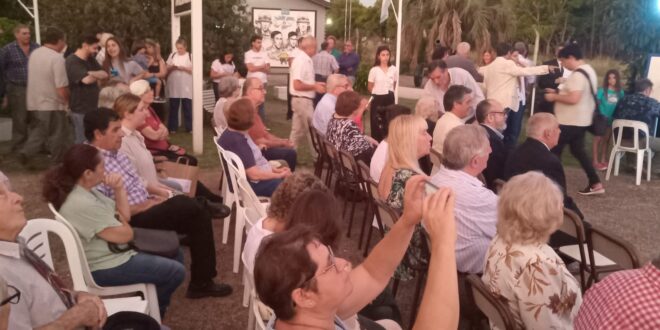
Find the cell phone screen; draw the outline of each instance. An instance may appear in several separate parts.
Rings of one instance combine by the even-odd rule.
[[[425,192],[427,196],[430,195],[431,195],[438,191],[439,188],[433,184],[428,181],[426,181],[425,184]]]

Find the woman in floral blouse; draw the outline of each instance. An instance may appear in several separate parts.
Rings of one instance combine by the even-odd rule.
[[[427,123],[422,117],[414,115],[399,115],[390,122],[388,132],[388,152],[387,160],[379,181],[379,195],[385,199],[387,204],[399,212],[403,212],[403,204],[404,188],[409,178],[416,174],[422,173],[419,164],[418,159],[429,154],[431,146],[431,137],[427,131]],[[414,275],[414,269],[419,269],[427,265],[428,257],[421,226],[417,225],[409,247],[401,265],[397,269],[394,276],[400,280],[410,280]]]
[[[361,160],[370,165],[371,157],[378,142],[372,138],[361,133],[357,125],[352,119],[356,116],[361,116],[366,109],[367,104],[366,100],[363,100],[357,92],[351,91],[345,91],[338,96],[333,118],[329,121],[326,136],[329,142],[338,150],[347,152],[355,157],[356,161]]]
[[[561,259],[547,243],[550,234],[559,228],[563,220],[563,199],[561,191],[556,184],[539,172],[529,172],[514,177],[504,185],[499,198],[497,233],[488,250],[482,280],[499,299],[507,303],[519,327],[527,329],[572,329],[574,319],[582,302],[581,291],[578,282],[569,272]]]

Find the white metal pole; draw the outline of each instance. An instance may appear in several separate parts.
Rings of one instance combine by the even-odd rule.
[[[37,44],[41,44],[40,31],[40,24],[38,6],[38,0],[33,0],[33,11],[35,26],[35,34],[36,42]]]
[[[344,24],[344,40],[347,40],[347,26],[348,8],[348,1],[350,0],[345,0],[345,7]]]
[[[535,42],[533,60],[533,65],[536,66],[537,64],[538,57],[539,47],[540,36],[538,31],[535,27],[534,30],[536,35],[535,40]],[[538,79],[537,78],[533,87],[531,95],[532,95],[531,99],[530,116],[534,115],[535,106],[536,92]]]
[[[400,75],[401,49],[402,27],[403,12],[402,11],[402,0],[398,0],[398,6],[397,25],[397,29],[396,60],[396,66],[398,78],[397,85],[395,89],[395,103],[399,104],[398,103],[398,99],[400,82]]]
[[[192,47],[193,77],[193,98],[192,102],[193,110],[193,152],[198,155],[203,153],[203,76],[203,27],[202,0],[191,0]]]
[[[352,38],[351,37],[352,22],[352,4],[353,0],[350,0],[349,4],[348,27],[348,39]]]
[[[171,0],[171,52],[175,52],[175,45],[176,41],[180,35],[180,18],[177,14],[176,16],[174,10],[175,4],[175,0]]]

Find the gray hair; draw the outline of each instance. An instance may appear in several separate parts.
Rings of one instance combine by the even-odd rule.
[[[419,99],[415,106],[414,113],[422,118],[427,119],[434,121],[438,120],[439,112],[439,104],[436,98],[431,96],[426,96]]]
[[[462,42],[457,45],[456,52],[459,55],[468,55],[471,47],[469,43],[465,42]]]
[[[113,109],[114,103],[117,98],[122,95],[131,92],[124,84],[114,84],[116,85],[108,86],[104,87],[99,93],[98,108],[106,108]]]
[[[456,127],[450,130],[445,139],[443,146],[443,159],[442,164],[449,169],[454,170],[461,170],[467,166],[474,157],[484,152],[488,149],[489,143],[488,136],[486,131],[482,126],[469,124]]]
[[[526,136],[537,139],[541,138],[546,130],[553,128],[557,124],[557,120],[555,116],[549,113],[544,113],[540,112],[535,114],[529,118],[526,128]]]
[[[331,74],[327,79],[326,84],[327,88],[326,90],[331,93],[336,88],[340,86],[344,80],[348,80],[346,76],[342,74]]]
[[[227,98],[233,96],[236,91],[239,90],[240,86],[238,79],[232,76],[225,76],[220,79],[218,83],[218,92],[221,97]]]

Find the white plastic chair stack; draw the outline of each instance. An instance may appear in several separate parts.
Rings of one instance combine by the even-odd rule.
[[[640,185],[641,181],[641,177],[645,152],[647,156],[647,181],[650,181],[651,171],[651,161],[653,154],[649,146],[649,131],[648,126],[645,122],[638,121],[617,119],[613,121],[612,133],[614,141],[614,145],[610,155],[606,178],[608,181],[614,164],[614,175],[618,176],[621,159],[626,152],[635,153],[637,157],[636,168],[636,185]],[[633,135],[632,146],[624,144],[622,136],[624,128],[633,129]],[[644,133],[645,139],[640,142],[640,133]]]
[[[93,282],[87,282],[87,278],[91,278],[91,274],[76,232],[71,230],[68,226],[60,221],[42,218],[29,220],[20,235],[25,241],[28,248],[32,250],[54,270],[54,266],[47,233],[52,233],[56,235],[62,240],[65,250],[74,290],[88,292],[101,296],[109,316],[120,311],[133,311],[148,314],[161,323],[155,288],[152,284],[153,298],[146,284],[142,284],[114,287],[100,287]],[[140,292],[145,298],[144,300],[139,296],[116,298],[102,298],[106,296],[123,294]]]
[[[128,310],[146,313],[161,323],[158,299],[155,285],[146,283],[135,284],[119,286],[103,287],[97,284],[92,277],[87,261],[82,244],[75,228],[60,214],[55,209],[53,205],[49,202],[48,207],[54,215],[57,223],[64,225],[68,230],[76,250],[71,250],[73,256],[69,257],[70,250],[66,249],[67,256],[71,270],[75,290],[86,291],[104,297],[104,296],[123,295],[130,293],[140,293],[144,299],[137,297],[129,297],[130,301],[123,301],[127,298],[122,298],[102,299],[109,313],[112,309],[115,312]],[[139,304],[146,304],[146,308],[138,308],[134,309],[128,308],[136,298],[140,300]],[[79,270],[76,276],[73,275],[74,271],[72,267],[73,262],[77,262]]]

